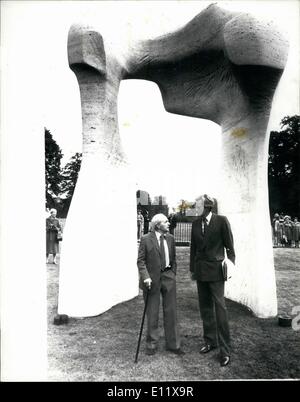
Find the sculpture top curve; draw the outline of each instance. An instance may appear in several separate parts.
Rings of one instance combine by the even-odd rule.
[[[157,83],[162,94],[165,109],[170,112],[195,117],[209,119],[223,126],[235,124],[236,116],[243,117],[251,112],[255,114],[264,113],[270,109],[271,101],[287,59],[288,44],[272,23],[262,22],[248,14],[228,11],[221,8],[215,4],[211,4],[180,29],[154,39],[141,41],[132,46],[125,57],[125,62],[117,61],[117,55],[110,55],[118,65],[118,80],[135,78],[149,80]],[[87,28],[72,26],[69,36],[69,60],[71,68],[79,62],[97,69],[105,75],[105,61],[107,57],[105,42],[99,33]],[[231,113],[234,104],[235,113]],[[79,56],[78,49],[83,50]]]

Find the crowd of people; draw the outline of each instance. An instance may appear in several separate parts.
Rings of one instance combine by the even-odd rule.
[[[290,247],[299,248],[300,232],[300,223],[297,217],[292,218],[291,216],[277,213],[275,213],[272,221],[273,237],[273,247]]]

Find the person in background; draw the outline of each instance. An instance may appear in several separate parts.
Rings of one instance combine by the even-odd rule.
[[[283,235],[284,243],[285,247],[291,247],[292,237],[292,224],[291,217],[288,215],[287,214],[284,218],[283,227]]]
[[[140,287],[143,291],[145,302],[147,296],[147,311],[146,309],[147,321],[146,354],[153,355],[157,352],[159,337],[159,327],[158,329],[160,298],[162,294],[164,328],[167,350],[177,355],[183,355],[184,351],[180,348],[181,344],[177,321],[176,302],[176,272],[177,268],[175,242],[174,237],[168,233],[169,226],[169,222],[166,216],[162,214],[156,214],[151,221],[151,231],[142,237],[139,247],[137,263],[140,279]]]
[[[176,215],[175,213],[171,213],[168,218],[170,223],[170,225],[169,230],[170,234],[174,235],[174,231],[177,225],[177,220]]]
[[[300,232],[300,222],[299,222],[297,217],[294,218],[294,219],[292,231],[292,235],[294,247],[299,248]]]
[[[284,240],[283,233],[284,235],[283,231],[284,219],[279,216],[278,233],[278,244],[280,247],[284,247]]]
[[[224,277],[222,271],[222,264],[225,258],[225,249],[228,258],[234,265],[235,261],[235,255],[233,237],[229,221],[226,217],[211,212],[214,205],[214,200],[205,194],[196,199],[196,210],[200,217],[193,222],[192,227],[190,253],[190,267],[191,279],[197,281],[198,296],[200,312],[203,323],[203,331],[204,345],[200,348],[200,353],[204,354],[209,352],[219,345],[220,357],[220,366],[227,366],[230,361],[230,333],[224,295]]]
[[[144,219],[142,214],[140,210],[139,209],[137,216],[137,238],[139,242],[141,238],[141,237],[143,233],[143,231]]]
[[[279,243],[279,229],[280,231],[279,222],[279,215],[280,214],[276,213],[274,215],[272,227],[273,227],[273,243],[274,247],[278,247]]]
[[[144,225],[143,234],[147,234],[149,230],[149,221],[150,221],[148,212],[146,209],[143,216],[144,220]]]
[[[53,264],[57,264],[56,256],[59,252],[59,242],[57,238],[58,232],[62,231],[59,221],[56,216],[57,214],[57,210],[53,208],[50,211],[50,215],[46,220],[46,262],[49,263],[49,255],[52,254],[53,256]]]

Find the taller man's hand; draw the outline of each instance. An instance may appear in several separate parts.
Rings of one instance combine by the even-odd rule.
[[[194,281],[196,280],[196,278],[194,272],[190,272],[190,279]]]
[[[151,278],[148,278],[144,280],[144,283],[147,289],[150,290],[151,288],[152,281]]]

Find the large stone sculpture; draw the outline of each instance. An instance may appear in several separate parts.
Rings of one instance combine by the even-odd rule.
[[[121,80],[134,78],[153,81],[159,86],[165,108],[169,112],[211,120],[222,127],[222,152],[221,183],[215,188],[220,213],[228,216],[231,222],[236,244],[237,266],[232,278],[227,284],[227,296],[248,306],[257,316],[266,317],[277,314],[276,282],[274,270],[268,207],[267,165],[269,140],[267,128],[273,95],[285,65],[288,45],[272,24],[258,21],[249,14],[226,11],[213,4],[199,14],[185,26],[173,33],[132,45],[129,52],[120,57],[112,52],[108,40],[91,28],[77,25],[70,28],[68,44],[69,63],[79,82],[81,96],[83,129],[83,162],[65,232],[61,267],[59,301],[59,312],[75,316],[87,316],[99,314],[115,304],[138,295],[136,260],[136,228],[135,193],[130,169],[123,152],[118,131],[117,110],[118,89]],[[194,172],[200,176],[209,173],[209,169],[205,172]],[[84,209],[84,220],[79,218]],[[120,241],[114,242],[116,233]],[[122,204],[122,214],[118,209]]]

